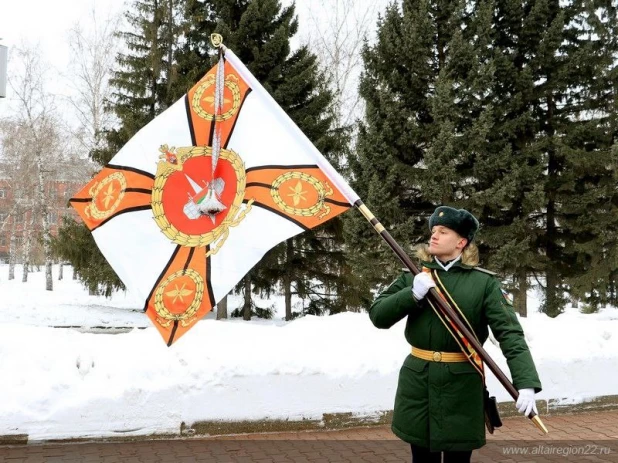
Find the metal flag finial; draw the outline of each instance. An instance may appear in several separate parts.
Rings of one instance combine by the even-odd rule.
[[[217,48],[221,47],[223,42],[223,38],[221,34],[215,33],[214,33],[210,35],[210,39],[212,44],[215,48]]]
[[[535,426],[545,434],[548,434],[549,432],[545,425],[544,424],[541,420],[538,415],[536,415],[532,418],[531,419]]]

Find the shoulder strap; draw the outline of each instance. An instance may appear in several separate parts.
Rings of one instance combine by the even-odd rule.
[[[462,351],[481,376],[484,383],[485,382],[484,367],[482,360],[474,348],[449,318],[430,301],[430,305],[457,343]],[[481,344],[467,319],[454,300],[448,292],[440,279],[436,270],[432,270],[431,274],[437,286],[436,288],[441,296],[455,311],[461,320],[467,325],[469,329],[474,335],[477,341]]]
[[[466,324],[468,328],[475,336],[480,345],[480,341],[473,328],[455,301],[447,290],[439,276],[436,270],[432,271],[432,276],[438,287],[451,307],[454,308],[460,319]]]
[[[480,267],[473,267],[473,269],[481,272],[484,273],[488,274],[492,276],[497,276],[497,273]]]

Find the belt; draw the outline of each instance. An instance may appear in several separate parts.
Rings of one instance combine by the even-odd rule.
[[[464,353],[460,352],[452,353],[454,352],[446,352],[430,351],[417,348],[412,345],[411,351],[411,355],[418,358],[428,361],[439,362],[446,362],[450,363],[457,362],[464,362],[469,361],[467,357]]]

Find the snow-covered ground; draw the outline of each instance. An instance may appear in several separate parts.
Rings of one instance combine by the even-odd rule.
[[[89,295],[78,282],[71,279],[71,268],[65,269],[65,280],[54,280],[54,292],[44,291],[44,272],[30,274],[29,283],[21,284],[21,268],[16,271],[17,280],[7,281],[8,267],[0,264],[0,398],[0,434],[28,434],[31,440],[178,432],[181,422],[189,423],[204,420],[321,419],[323,413],[351,412],[366,417],[392,408],[399,367],[410,349],[403,336],[404,322],[388,330],[374,329],[366,313],[350,313],[321,317],[307,316],[288,323],[281,320],[281,300],[274,300],[278,315],[273,321],[203,320],[169,349],[141,310],[139,301],[121,291],[109,299]],[[545,389],[537,398],[577,402],[598,396],[618,394],[618,310],[611,307],[593,315],[584,315],[571,308],[554,320],[536,312],[539,295],[532,292],[529,296],[530,317],[521,320]],[[488,378],[489,390],[503,402],[510,398],[493,376]],[[498,348],[489,341],[484,346],[506,373],[506,363]],[[132,327],[137,329],[115,330],[60,328],[52,327]],[[231,300],[230,311],[240,302]]]

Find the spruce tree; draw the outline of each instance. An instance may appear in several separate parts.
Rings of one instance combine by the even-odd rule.
[[[106,132],[107,145],[105,149],[91,154],[93,159],[103,165],[107,163],[134,134],[174,102],[172,86],[176,79],[173,55],[179,32],[177,12],[169,7],[175,4],[169,0],[133,0],[132,9],[124,13],[131,30],[118,33],[118,37],[127,45],[128,52],[119,54],[117,58],[118,67],[110,83],[116,90],[113,94],[114,99],[110,104],[110,108],[116,115],[120,123],[118,128],[111,129]]]
[[[487,265],[504,277],[512,280],[515,307],[523,316],[527,314],[526,297],[529,276],[544,270],[544,262],[538,251],[538,239],[542,232],[539,226],[544,194],[544,183],[545,155],[541,146],[537,141],[541,125],[534,111],[535,103],[536,69],[539,64],[539,49],[547,39],[549,18],[547,13],[531,6],[533,2],[524,4],[520,2],[496,0],[491,19],[493,26],[490,42],[491,50],[487,54],[494,70],[487,106],[492,113],[493,123],[491,129],[486,135],[488,142],[485,149],[476,157],[474,170],[477,183],[474,201],[476,208],[481,211],[483,245],[482,250],[488,256]]]
[[[480,219],[482,225],[477,240],[488,266],[513,280],[517,305],[524,314],[528,276],[546,276],[544,311],[553,317],[562,311],[565,291],[599,297],[615,294],[616,248],[610,244],[615,236],[615,153],[612,149],[616,132],[615,65],[616,48],[615,11],[610,2],[587,1],[579,2],[495,0],[490,2],[407,1],[390,6],[378,26],[378,42],[364,51],[365,71],[360,90],[367,103],[366,121],[361,128],[358,154],[351,159],[355,189],[401,244],[415,244],[426,238],[426,217],[438,203],[468,208]],[[368,249],[355,260],[355,271],[372,288],[396,267],[391,252],[356,215],[347,221],[349,247]],[[367,290],[362,296],[368,301],[371,297]]]
[[[568,290],[580,296],[587,292],[598,299],[606,291],[611,272],[616,267],[612,261],[613,247],[607,245],[616,231],[613,178],[611,147],[613,135],[610,122],[615,115],[615,109],[608,107],[608,97],[616,91],[608,74],[615,65],[611,56],[616,56],[614,23],[615,11],[608,2],[587,1],[562,3],[556,0],[540,0],[525,3],[501,0],[497,4],[498,43],[501,50],[512,50],[503,74],[498,76],[500,83],[512,81],[519,89],[518,94],[507,94],[505,99],[520,105],[521,110],[528,112],[530,124],[520,125],[516,130],[519,148],[529,155],[520,158],[521,166],[541,167],[542,175],[532,175],[537,188],[525,187],[528,194],[524,203],[534,207],[525,210],[522,232],[526,231],[531,248],[516,260],[530,265],[525,270],[545,275],[544,300],[541,310],[551,316],[556,316],[563,311]],[[604,261],[607,265],[594,265]]]
[[[346,134],[332,129],[334,121],[328,110],[333,98],[321,81],[316,58],[305,45],[291,51],[290,40],[298,31],[298,22],[293,5],[282,8],[278,0],[213,0],[210,4],[217,26],[215,31],[222,35],[225,43],[243,62],[283,109],[332,164],[339,169],[339,160],[346,147],[347,139]],[[317,229],[308,231],[281,244],[269,252],[245,278],[251,280],[253,291],[267,295],[272,293],[278,282],[284,293],[287,320],[293,318],[291,302],[292,295],[311,301],[306,311],[313,313],[328,311],[335,312],[345,309],[345,301],[335,295],[346,290],[346,278],[344,257],[341,247],[342,239],[342,228],[340,218],[335,218]],[[238,286],[245,292],[248,285],[243,280]],[[251,309],[245,306],[245,312]]]
[[[478,50],[483,44],[475,44],[471,37],[472,29],[480,34],[476,41],[487,40],[488,20],[478,12],[471,13],[464,2],[419,0],[405,0],[401,6],[392,3],[378,22],[378,39],[375,45],[365,47],[363,54],[365,68],[359,91],[366,102],[366,118],[360,128],[357,154],[350,159],[354,188],[367,205],[384,224],[396,241],[409,250],[415,245],[425,242],[428,236],[427,219],[437,205],[446,204],[456,207],[469,207],[474,185],[464,182],[472,176],[472,154],[478,139],[490,129],[491,119],[482,104],[486,98],[483,93],[491,74],[487,65],[478,65]],[[352,256],[355,275],[364,283],[357,303],[366,306],[372,298],[370,289],[389,280],[400,265],[391,250],[357,214],[347,220],[346,235],[348,247],[356,252]]]
[[[594,310],[611,299],[612,282],[618,269],[618,257],[615,244],[618,233],[618,197],[615,186],[616,154],[613,150],[617,133],[616,90],[618,43],[617,9],[615,2],[590,0],[562,5],[565,26],[559,53],[561,65],[558,81],[565,80],[556,102],[554,127],[557,135],[555,155],[557,168],[552,183],[556,204],[557,232],[560,238],[558,251],[559,265],[553,264],[549,271],[556,269],[565,280],[566,288],[573,296],[584,300]],[[559,313],[548,298],[546,308],[550,314]],[[548,296],[550,283],[548,279]]]
[[[216,62],[217,54],[211,44],[210,36],[216,29],[216,19],[211,0],[181,0],[178,7],[180,18],[180,28],[182,35],[182,39],[177,45],[174,64],[174,74],[177,84],[173,88],[175,92],[172,96],[172,100],[178,99],[194,86]]]

